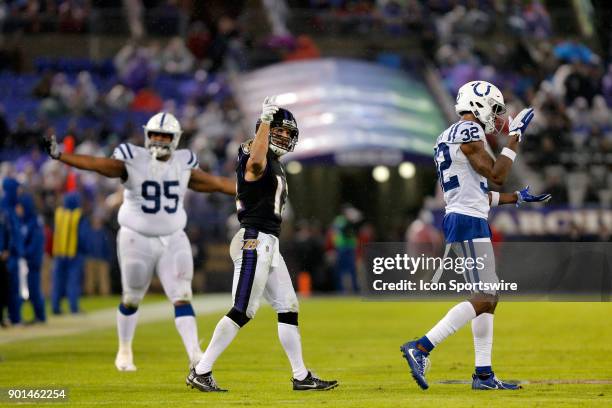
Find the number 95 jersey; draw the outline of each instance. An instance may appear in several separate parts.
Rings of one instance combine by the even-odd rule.
[[[472,167],[468,159],[460,148],[461,144],[476,141],[482,141],[487,144],[484,131],[480,124],[470,121],[459,121],[452,125],[439,136],[434,147],[434,159],[436,166],[438,179],[441,185],[444,195],[446,214],[457,213],[487,219],[490,208],[489,204],[487,179],[476,172]]]
[[[145,148],[126,143],[118,146],[113,153],[113,158],[124,162],[129,177],[124,182],[124,199],[118,214],[118,221],[120,225],[147,236],[161,236],[168,235],[185,228],[187,216],[183,206],[184,195],[187,189],[192,170],[198,167],[198,162],[196,156],[188,150],[176,150],[166,162],[154,159]]]

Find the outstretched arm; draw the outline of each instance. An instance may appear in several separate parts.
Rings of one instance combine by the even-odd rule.
[[[497,205],[509,204],[513,204],[517,202],[518,198],[517,199],[517,194],[516,192],[514,193],[497,193],[498,195],[498,200]],[[494,199],[495,192],[490,192],[488,193],[489,199],[489,204],[490,206],[494,206],[495,202],[495,197]]]
[[[230,195],[236,195],[236,184],[235,180],[225,177],[215,176],[198,169],[191,170],[191,176],[188,185],[189,188],[195,191],[202,192],[221,192]]]
[[[98,157],[86,155],[73,154],[60,152],[54,134],[48,137],[46,135],[43,139],[44,148],[51,158],[58,160],[66,164],[79,169],[93,171],[110,178],[118,178],[127,179],[128,174],[125,165],[122,161],[110,158]]]
[[[517,208],[521,204],[525,202],[547,202],[552,198],[551,194],[544,194],[534,195],[529,192],[529,186],[527,186],[523,189],[512,193],[504,193],[490,192],[488,193],[489,199],[489,203],[491,207],[499,205],[508,204],[516,204]]]
[[[116,159],[75,154],[61,153],[58,160],[73,167],[85,170],[94,171],[106,177],[127,179],[127,171],[124,162]]]

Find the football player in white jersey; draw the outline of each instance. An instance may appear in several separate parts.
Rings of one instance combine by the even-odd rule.
[[[138,307],[148,288],[155,270],[167,296],[174,305],[176,326],[185,346],[190,361],[197,362],[201,356],[194,311],[190,303],[192,296],[193,259],[190,242],[184,231],[187,218],[183,205],[184,196],[188,188],[200,192],[220,192],[230,195],[236,195],[235,181],[229,178],[213,176],[199,169],[197,157],[193,152],[183,149],[177,150],[182,131],[178,120],[170,113],[160,112],[152,117],[144,127],[144,148],[127,143],[119,144],[111,158],[62,153],[53,135],[44,139],[45,149],[52,158],[79,169],[94,171],[109,178],[120,178],[124,187],[124,199],[118,214],[118,221],[121,227],[117,237],[117,244],[122,283],[122,300],[117,311],[117,323],[119,346],[115,364],[119,371],[136,371],[133,359],[132,344],[138,316]]]
[[[529,187],[513,193],[499,193],[488,190],[488,179],[499,186],[505,182],[516,156],[519,142],[534,115],[533,108],[523,109],[515,119],[510,118],[508,143],[496,160],[487,153],[485,134],[499,134],[506,120],[501,116],[506,112],[503,95],[495,85],[482,81],[473,81],[462,86],[458,92],[455,109],[461,119],[446,130],[438,137],[434,150],[434,157],[439,181],[443,190],[445,203],[444,231],[448,254],[451,250],[458,257],[484,260],[480,266],[464,272],[464,278],[478,288],[480,283],[498,283],[491,239],[491,233],[487,220],[490,207],[506,204],[529,202],[546,202],[551,198],[550,194],[535,195],[529,194]],[[492,389],[520,389],[518,385],[500,381],[492,371],[491,356],[493,336],[493,319],[498,297],[496,292],[486,289],[473,291],[470,299],[455,306],[428,332],[418,340],[407,342],[400,348],[409,365],[413,378],[422,389],[428,389],[425,373],[429,363],[428,354],[440,343],[467,323],[471,321],[474,342],[476,370],[472,377],[472,388],[481,390]]]

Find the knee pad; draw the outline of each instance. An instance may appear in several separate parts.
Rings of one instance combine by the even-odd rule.
[[[247,324],[250,320],[250,318],[243,312],[233,307],[227,314],[226,316],[232,320],[240,327],[242,327]]]
[[[183,251],[175,254],[175,264],[177,276],[181,279],[185,280],[191,283],[193,276],[194,269],[193,262],[193,257],[191,253]]]
[[[130,305],[138,305],[144,296],[146,290],[150,282],[151,277],[144,262],[137,262],[131,261],[129,262],[125,262],[121,265],[123,276],[123,303]]]
[[[278,313],[278,323],[290,324],[291,325],[298,326],[298,313],[294,312],[288,312],[284,313]]]
[[[149,272],[145,263],[141,261],[130,260],[121,264],[121,267],[123,276],[123,280],[127,288],[138,290],[139,289],[145,289],[149,284],[152,273]]]

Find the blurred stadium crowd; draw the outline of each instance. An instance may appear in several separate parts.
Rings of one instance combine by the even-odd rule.
[[[331,36],[381,34],[388,37],[414,37],[425,65],[435,66],[451,98],[461,84],[476,78],[496,83],[504,92],[510,115],[531,104],[537,109],[533,129],[523,146],[526,180],[544,178],[538,189],[552,193],[556,204],[611,206],[612,198],[612,64],[606,49],[601,56],[577,36],[565,38],[562,28],[554,27],[548,9],[542,1],[446,0],[263,0],[260,5],[269,25],[263,38],[253,38],[240,15],[228,14],[212,22],[200,19],[194,1],[121,1],[71,0],[0,2],[0,24],[3,35],[0,47],[0,178],[14,177],[33,198],[45,228],[47,254],[51,257],[54,218],[67,193],[78,193],[87,225],[101,234],[84,233],[83,255],[112,261],[112,233],[117,227],[115,214],[121,199],[119,182],[76,171],[46,158],[38,146],[42,134],[54,133],[76,152],[109,156],[119,142],[142,144],[142,125],[155,112],[163,110],[176,114],[184,129],[181,145],[197,153],[203,169],[219,174],[232,174],[237,145],[248,137],[252,127],[244,122],[229,83],[232,73],[280,61],[319,57],[323,52],[312,38],[324,32]],[[360,242],[374,239],[372,228],[360,221],[345,223],[356,216],[346,206],[330,226],[295,219],[287,229],[287,247],[308,255],[292,259],[297,270],[321,270],[315,275],[315,289],[343,289],[345,285],[337,279],[339,270],[352,276]],[[111,60],[41,57],[25,62],[21,36],[45,33],[90,33],[100,29],[95,17],[123,6],[131,37]],[[231,197],[191,194],[185,199],[189,215],[188,232],[194,245],[196,265],[204,264],[211,244],[224,243],[237,227]],[[117,268],[111,264],[112,287],[117,290]],[[402,240],[403,235],[379,236],[379,240]],[[144,8],[156,21],[142,19]],[[296,29],[298,18],[310,29]],[[102,250],[98,239],[111,243]],[[495,137],[490,138],[494,150],[499,144]],[[102,283],[103,294],[111,285]]]

